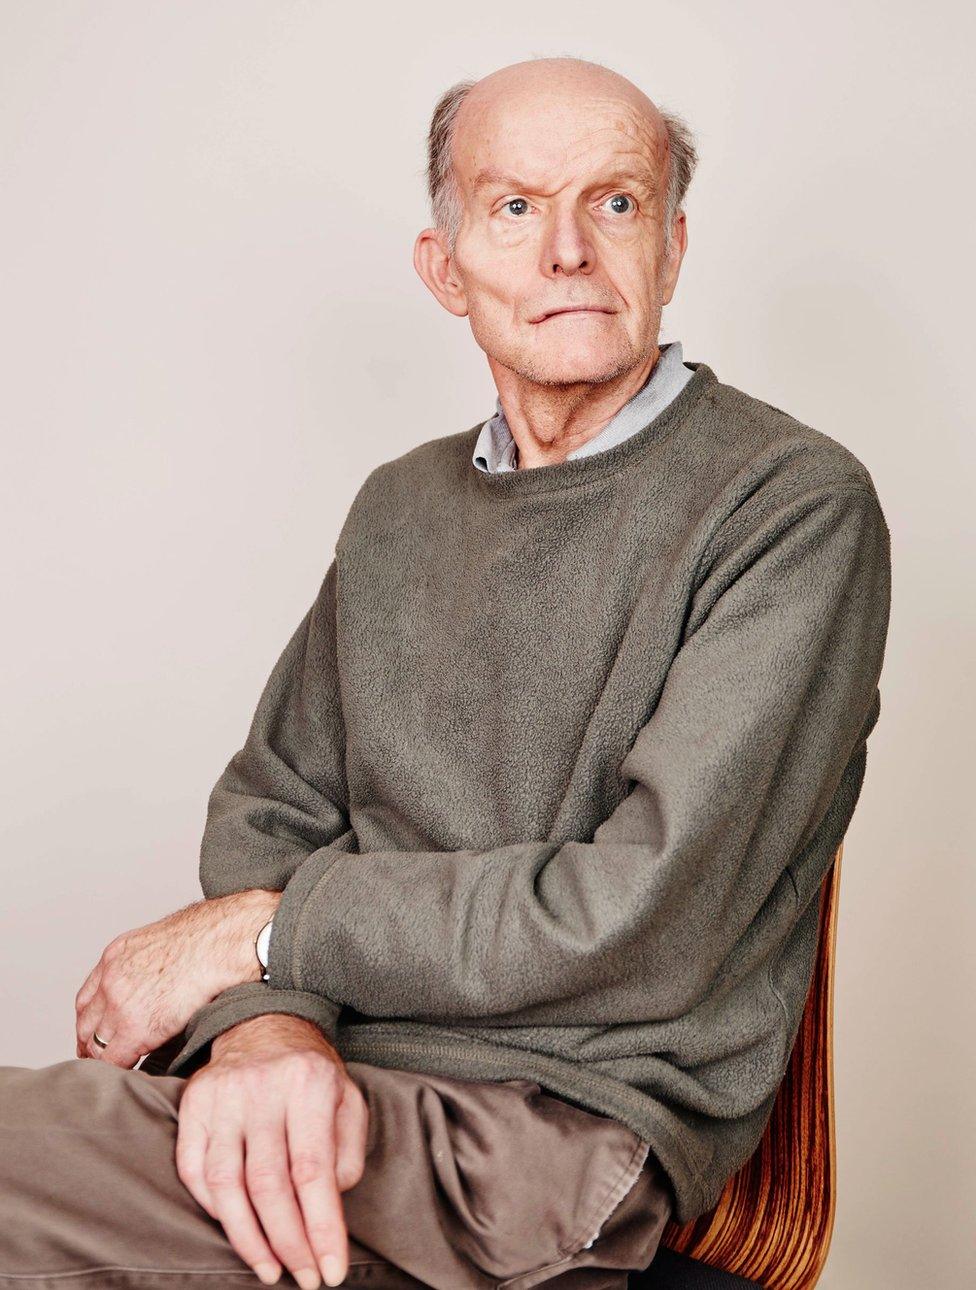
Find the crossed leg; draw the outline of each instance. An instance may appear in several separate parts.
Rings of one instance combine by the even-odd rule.
[[[623,1125],[548,1095],[529,1079],[497,1082],[450,1079],[348,1061],[347,1070],[368,1100],[370,1127],[365,1171],[356,1186],[341,1194],[350,1250],[345,1284],[381,1290],[525,1290],[544,1283],[554,1290],[625,1290],[628,1271],[648,1266],[672,1207],[668,1184],[647,1147]],[[176,1173],[175,1148],[184,1078],[124,1069],[94,1060],[74,1059],[39,1068],[0,1066],[0,1289],[5,1290],[175,1290],[262,1285],[231,1245],[221,1225],[200,1206]],[[279,1286],[297,1285],[285,1268]]]

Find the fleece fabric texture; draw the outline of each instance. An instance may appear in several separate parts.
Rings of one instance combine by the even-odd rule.
[[[841,443],[719,379],[703,361],[680,393],[640,431],[604,452],[535,468],[488,474],[471,462],[479,427],[428,441],[371,471],[351,505],[317,595],[272,670],[245,740],[211,790],[199,874],[207,898],[256,887],[283,891],[270,942],[270,981],[236,984],[195,1013],[169,1074],[187,1074],[207,1059],[210,1040],[237,1022],[272,1011],[314,1020],[345,1059],[474,1079],[524,1078],[624,1123],[650,1143],[673,1183],[679,1223],[709,1210],[761,1139],[794,1042],[814,968],[821,884],[853,814],[866,769],[866,739],[877,722],[890,599],[890,535],[869,470]]]

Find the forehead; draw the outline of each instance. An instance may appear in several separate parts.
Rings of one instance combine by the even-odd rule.
[[[663,127],[641,108],[615,97],[536,95],[522,99],[517,94],[500,101],[465,103],[459,116],[455,144],[455,162],[460,183],[472,197],[519,180],[518,186],[550,192],[567,185],[592,181],[632,179],[653,191],[659,189],[667,154]]]

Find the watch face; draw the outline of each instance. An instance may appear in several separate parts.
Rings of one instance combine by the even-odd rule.
[[[271,935],[272,919],[259,932],[256,942],[256,950],[259,961],[264,968],[268,968],[270,938]]]

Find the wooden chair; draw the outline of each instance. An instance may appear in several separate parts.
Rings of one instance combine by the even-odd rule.
[[[728,1182],[715,1208],[684,1226],[669,1221],[662,1236],[661,1248],[647,1271],[630,1275],[630,1290],[742,1285],[738,1277],[771,1290],[808,1290],[816,1285],[827,1257],[835,1216],[836,1180],[833,1067],[833,979],[842,841],[822,884],[818,948],[811,985],[791,1057],[764,1134],[753,1156]]]

